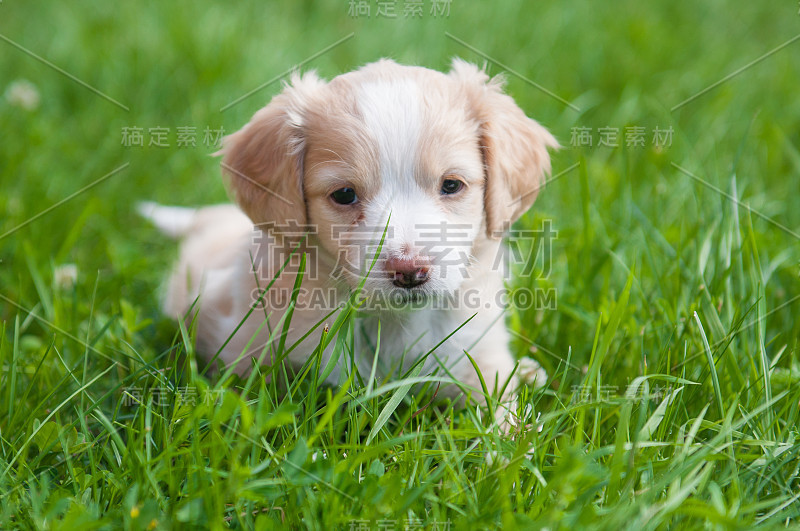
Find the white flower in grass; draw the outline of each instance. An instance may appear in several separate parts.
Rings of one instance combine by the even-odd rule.
[[[5,92],[5,98],[12,106],[16,106],[29,111],[36,109],[39,105],[40,101],[40,95],[38,89],[30,82],[24,79],[20,79],[14,81],[9,84]]]
[[[319,459],[326,460],[328,456],[326,452],[322,451],[316,451],[312,454],[311,458],[311,462],[315,462]]]
[[[56,267],[54,271],[54,284],[60,289],[71,289],[75,284],[77,280],[78,270],[76,264],[63,264],[63,265]]]

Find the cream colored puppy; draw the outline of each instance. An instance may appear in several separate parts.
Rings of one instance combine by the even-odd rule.
[[[490,387],[506,385],[506,396],[522,378],[544,383],[545,375],[534,361],[526,358],[516,372],[503,317],[504,270],[498,267],[502,233],[531,206],[550,166],[548,147],[558,147],[555,139],[502,92],[502,84],[473,65],[456,59],[448,74],[382,60],[325,82],[312,73],[293,77],[290,84],[240,130],[224,139],[222,166],[237,204],[196,209],[143,205],[142,212],[166,233],[183,240],[178,262],[169,281],[164,306],[170,316],[197,319],[198,351],[248,373],[252,359],[277,347],[296,278],[300,253],[306,253],[305,273],[285,343],[292,346],[319,322],[334,323],[336,310],[359,286],[364,300],[356,333],[355,366],[365,380],[371,375],[380,322],[378,377],[407,368],[429,351],[421,376],[434,372],[480,390],[479,378],[465,351],[473,357]],[[316,350],[323,327],[319,327],[289,353],[288,362],[299,368]],[[343,354],[326,380],[333,385],[349,372],[352,356]],[[455,398],[460,389],[452,384],[441,391]],[[323,367],[334,351],[334,341],[323,354]]]

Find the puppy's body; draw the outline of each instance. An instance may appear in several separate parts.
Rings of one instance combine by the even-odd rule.
[[[165,312],[183,318],[195,300],[199,351],[236,366],[244,374],[251,366],[250,357],[260,355],[269,341],[277,342],[297,272],[296,256],[305,252],[309,261],[286,340],[291,346],[321,321],[334,322],[330,312],[346,301],[353,289],[361,289],[366,298],[358,332],[355,364],[364,379],[370,375],[380,322],[379,376],[407,367],[432,349],[421,374],[438,372],[478,389],[479,378],[464,351],[473,356],[488,384],[503,386],[515,368],[503,319],[503,265],[499,258],[502,232],[531,205],[549,164],[547,148],[557,146],[554,139],[501,92],[499,84],[471,65],[456,60],[450,75],[383,60],[325,83],[311,74],[297,78],[244,128],[225,140],[223,166],[241,210],[231,205],[192,210],[146,205],[144,213],[168,234],[182,238],[180,256],[166,291]],[[300,367],[319,343],[321,327],[290,353],[289,363]],[[336,384],[349,361],[345,355],[327,380]],[[255,304],[256,308],[233,336],[229,337]],[[525,373],[537,370],[535,363],[527,359]],[[454,396],[459,389],[452,385],[443,392]],[[331,347],[322,356],[326,363]]]
[[[260,355],[287,309],[284,296],[272,306],[256,303],[259,295],[269,302],[269,293],[290,293],[294,284],[296,269],[288,266],[276,279],[277,269],[269,268],[254,275],[253,264],[263,260],[265,252],[290,257],[294,248],[278,253],[271,253],[260,244],[259,230],[235,205],[221,205],[194,210],[152,205],[143,209],[143,214],[152,219],[166,233],[182,239],[179,259],[168,282],[164,304],[165,313],[177,317],[185,316],[197,298],[196,308],[198,351],[210,357],[222,349],[219,358],[226,365],[237,363],[238,372],[245,374],[251,367],[249,357]],[[377,345],[380,321],[380,355],[377,374],[380,379],[390,370],[405,369],[447,337],[423,367],[421,374],[430,374],[442,362],[455,379],[477,388],[479,384],[474,368],[463,353],[467,351],[480,362],[485,375],[509,376],[514,368],[514,361],[507,351],[508,337],[501,309],[493,305],[489,312],[485,307],[494,302],[479,295],[500,293],[503,288],[502,277],[483,271],[461,287],[470,294],[469,308],[447,307],[446,301],[432,301],[425,307],[410,310],[382,308],[364,313],[360,320],[362,334],[357,334],[356,365],[363,378],[369,377],[373,361],[371,345]],[[308,295],[298,302],[285,343],[291,346],[336,308],[345,303],[350,294],[347,286],[332,286],[324,271],[316,279],[303,280],[303,294],[324,293],[326,305],[321,306]],[[289,354],[289,363],[300,367],[319,342],[319,334],[312,334]],[[330,385],[338,382],[342,367],[335,368],[328,378]],[[254,305],[256,309],[235,334],[231,335]],[[443,394],[452,394],[459,389],[446,388]],[[263,290],[274,278],[274,282],[265,295]],[[272,341],[277,345],[279,335],[274,334]],[[332,316],[325,322],[331,324],[336,316]],[[500,242],[490,242],[490,247],[498,246]],[[265,323],[264,309],[270,316]],[[322,359],[327,362],[329,351]],[[345,366],[350,360],[341,359]]]

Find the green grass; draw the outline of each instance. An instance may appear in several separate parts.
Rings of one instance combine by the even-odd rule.
[[[798,360],[800,273],[800,153],[799,42],[794,42],[677,109],[670,109],[800,33],[797,4],[745,2],[540,2],[452,3],[449,19],[424,15],[421,20],[389,19],[350,19],[346,1],[221,4],[199,2],[100,3],[0,2],[0,33],[129,108],[128,112],[3,40],[0,44],[0,93],[15,79],[28,79],[41,94],[40,106],[31,112],[0,99],[0,233],[5,233],[124,164],[126,168],[0,239],[0,528],[214,527],[343,529],[414,522],[428,528],[642,529],[679,528],[740,529],[796,526],[800,515],[800,364]],[[328,78],[382,56],[444,70],[455,55],[483,63],[481,56],[445,35],[446,31],[581,109],[576,111],[510,73],[507,88],[527,113],[543,122],[566,147],[554,156],[554,175],[580,163],[548,186],[518,227],[535,228],[548,218],[557,232],[547,276],[534,286],[557,289],[557,310],[508,312],[515,355],[536,357],[552,378],[541,391],[523,390],[520,407],[533,427],[502,436],[480,408],[427,407],[435,386],[409,394],[409,375],[377,385],[354,378],[337,388],[318,386],[313,352],[306,372],[292,378],[281,368],[258,368],[248,380],[204,375],[194,353],[191,333],[159,315],[158,290],[176,249],[133,212],[137,200],[196,205],[227,200],[216,162],[202,142],[205,127],[235,131],[280,88],[277,82],[221,113],[223,106],[352,32],[356,35],[308,64]],[[121,146],[121,129],[170,127],[169,148]],[[356,328],[349,314],[327,336],[344,353]],[[197,148],[176,148],[177,127],[197,127]],[[569,146],[574,127],[593,127],[594,147]],[[624,129],[635,125],[647,129],[645,147],[626,147]],[[657,150],[650,138],[654,128],[673,128],[673,145]],[[597,147],[600,127],[619,128],[618,148]],[[58,282],[54,272],[65,264],[77,264],[77,282]],[[143,404],[134,405],[124,390],[142,392]]]

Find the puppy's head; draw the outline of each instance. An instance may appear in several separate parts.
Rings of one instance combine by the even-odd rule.
[[[558,147],[555,139],[502,92],[502,83],[470,64],[456,59],[449,74],[382,60],[324,83],[312,73],[293,77],[290,84],[241,130],[225,139],[223,167],[237,202],[256,224],[273,228],[311,226],[323,261],[353,287],[367,275],[365,289],[410,299],[455,291],[470,274],[479,246],[496,239],[531,206],[550,166],[547,147]]]

